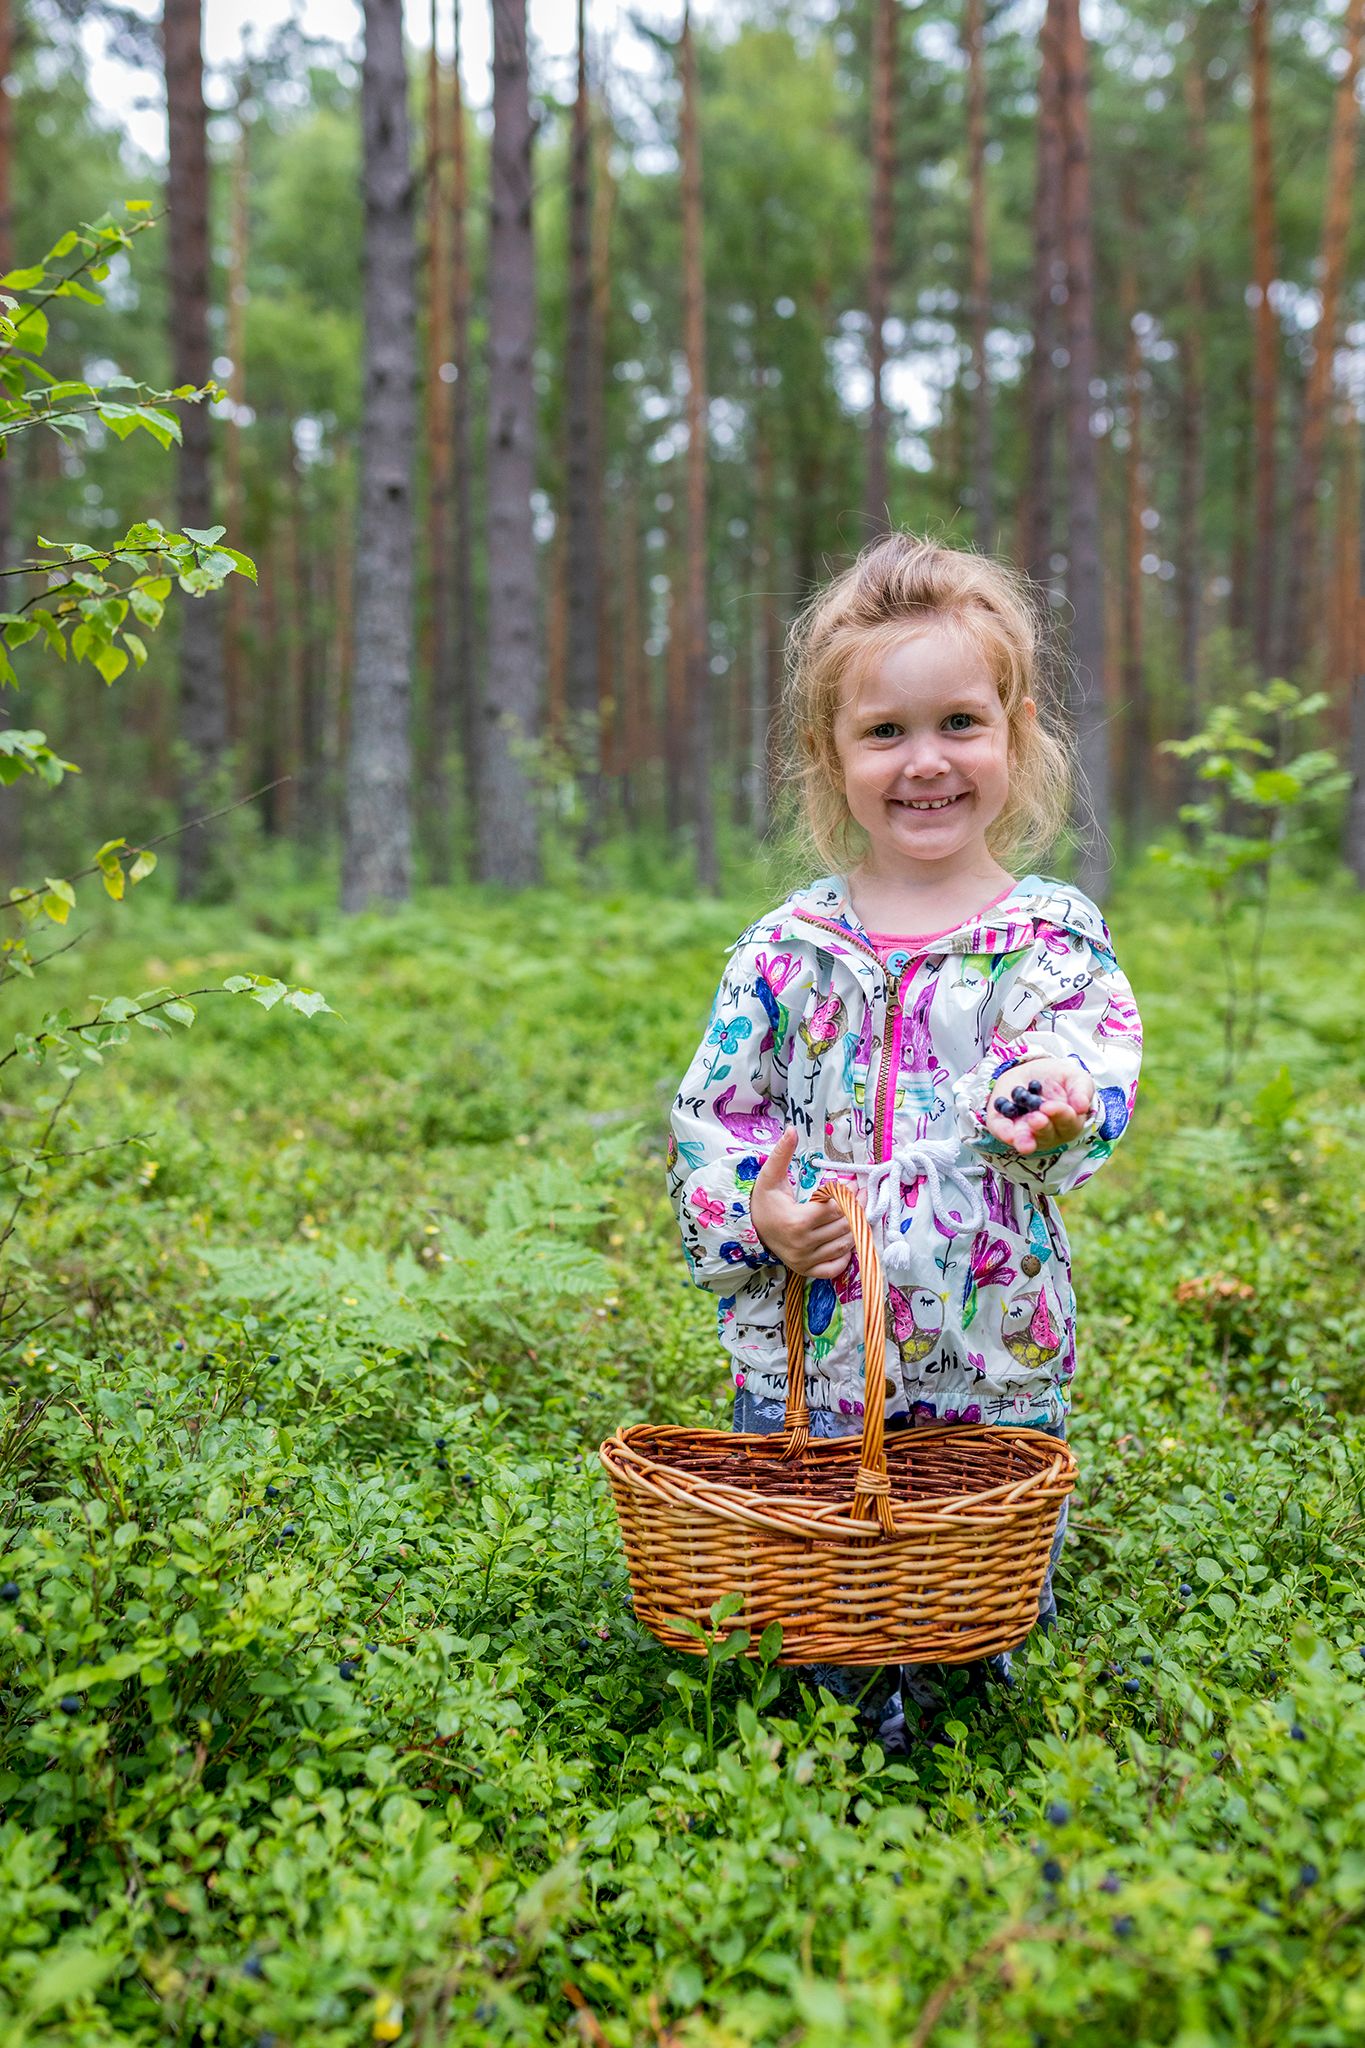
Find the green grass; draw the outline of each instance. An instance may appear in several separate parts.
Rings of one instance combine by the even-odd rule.
[[[1032,1649],[1013,1695],[947,1678],[945,1704],[908,1760],[891,1762],[792,1678],[761,1707],[761,1672],[733,1662],[716,1673],[713,1740],[673,1661],[636,1628],[595,1444],[621,1419],[722,1420],[728,1392],[708,1298],[687,1286],[661,1179],[664,1116],[734,935],[764,899],[430,896],[405,912],[343,924],[305,889],[199,914],[135,900],[47,973],[44,1003],[257,970],[323,988],[340,1016],[309,1021],[207,1002],[189,1038],[131,1043],[83,1085],[78,1160],[54,1164],[27,1210],[12,1272],[30,1290],[29,1335],[10,1352],[0,1448],[0,1576],[20,1589],[0,1610],[0,2043],[602,2042],[692,2048],[1070,2043],[1350,2043],[1365,2029],[1365,1604],[1360,1021],[1365,1005],[1358,899],[1326,883],[1289,892],[1273,921],[1263,1037],[1215,1127],[1217,968],[1199,903],[1144,878],[1113,904],[1112,923],[1149,1029],[1137,1123],[1099,1179],[1068,1203],[1083,1323],[1073,1439],[1081,1468],[1057,1637]]]

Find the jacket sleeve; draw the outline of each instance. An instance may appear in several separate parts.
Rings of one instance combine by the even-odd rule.
[[[760,1241],[750,1218],[750,1197],[754,1180],[786,1124],[785,1080],[788,1013],[759,967],[756,947],[742,939],[734,950],[714,1000],[708,1026],[673,1102],[667,1178],[693,1282],[724,1297],[766,1292],[780,1263]]]
[[[1038,940],[1012,976],[985,1056],[954,1085],[960,1136],[1003,1177],[1051,1196],[1063,1194],[1087,1181],[1112,1151],[1134,1112],[1142,1048],[1141,1026],[1130,985],[1111,953],[1087,938],[1054,929]],[[1041,1055],[1072,1061],[1094,1078],[1095,1096],[1090,1114],[1076,1139],[1050,1152],[1021,1155],[992,1136],[985,1125],[985,1107],[1018,1062]]]

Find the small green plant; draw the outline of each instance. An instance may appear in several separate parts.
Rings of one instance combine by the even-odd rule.
[[[157,630],[174,586],[193,599],[219,588],[230,574],[256,575],[250,558],[223,544],[223,527],[177,533],[146,519],[107,548],[37,539],[41,555],[0,569],[0,578],[42,579],[39,589],[16,608],[0,611],[0,689],[18,683],[12,654],[34,642],[62,662],[87,663],[109,686],[148,657],[142,633]],[[64,234],[40,262],[0,277],[0,449],[21,432],[42,427],[68,438],[98,420],[121,440],[143,428],[165,448],[181,438],[174,406],[220,396],[216,384],[157,392],[124,376],[96,385],[55,378],[40,361],[48,343],[47,304],[70,296],[99,305],[95,286],[107,276],[111,259],[152,226],[145,201],[127,203],[128,221],[104,220]],[[30,1102],[4,1104],[30,1135],[0,1148],[0,1247],[11,1245],[24,1205],[72,1152],[60,1142],[76,1082],[140,1029],[164,1037],[195,1022],[195,1000],[212,994],[246,995],[268,1010],[279,1003],[308,1017],[330,1008],[320,993],[264,975],[240,973],[216,984],[185,990],[164,986],[129,995],[92,996],[84,1015],[65,1004],[37,1016],[0,1050],[0,1071],[43,1070]],[[156,851],[120,836],[104,843],[78,871],[11,887],[3,907],[16,922],[0,941],[0,991],[19,980],[30,981],[75,939],[36,953],[30,937],[68,924],[81,879],[97,876],[114,902],[156,870]],[[0,789],[28,777],[49,790],[80,769],[53,749],[42,731],[11,728],[0,733]],[[0,1358],[24,1343],[35,1326],[24,1320],[31,1293],[28,1262],[10,1249],[6,1280],[0,1290]]]
[[[1207,890],[1223,979],[1221,1004],[1222,1072],[1211,1120],[1218,1122],[1243,1060],[1256,1044],[1262,1014],[1264,950],[1274,879],[1291,849],[1307,836],[1307,821],[1318,807],[1339,795],[1350,783],[1331,750],[1300,746],[1302,732],[1328,701],[1322,693],[1307,694],[1279,679],[1212,710],[1205,728],[1183,740],[1164,742],[1164,751],[1199,762],[1197,774],[1211,789],[1205,800],[1181,807],[1180,818],[1189,831],[1191,844],[1152,848],[1153,860],[1193,877]]]
[[[752,1639],[751,1632],[742,1628],[725,1633],[725,1625],[743,1609],[744,1595],[736,1591],[719,1598],[710,1608],[711,1632],[686,1617],[668,1617],[668,1625],[686,1633],[703,1646],[704,1670],[700,1679],[682,1667],[668,1673],[668,1683],[680,1694],[687,1712],[689,1727],[694,1727],[693,1702],[700,1696],[704,1720],[706,1755],[715,1755],[715,1715],[714,1692],[717,1674],[724,1665],[748,1652]],[[782,1626],[774,1621],[763,1633],[758,1644],[757,1670],[751,1703],[755,1713],[762,1712],[779,1693],[782,1678],[774,1666],[782,1646]]]

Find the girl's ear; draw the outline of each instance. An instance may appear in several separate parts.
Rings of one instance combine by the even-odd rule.
[[[1022,702],[1022,709],[1030,719],[1036,719],[1037,713],[1036,701],[1027,696]]]

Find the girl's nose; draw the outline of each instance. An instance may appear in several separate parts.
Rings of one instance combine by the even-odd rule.
[[[899,764],[904,774],[915,782],[932,779],[947,772],[948,764],[943,746],[935,734],[908,740]]]

